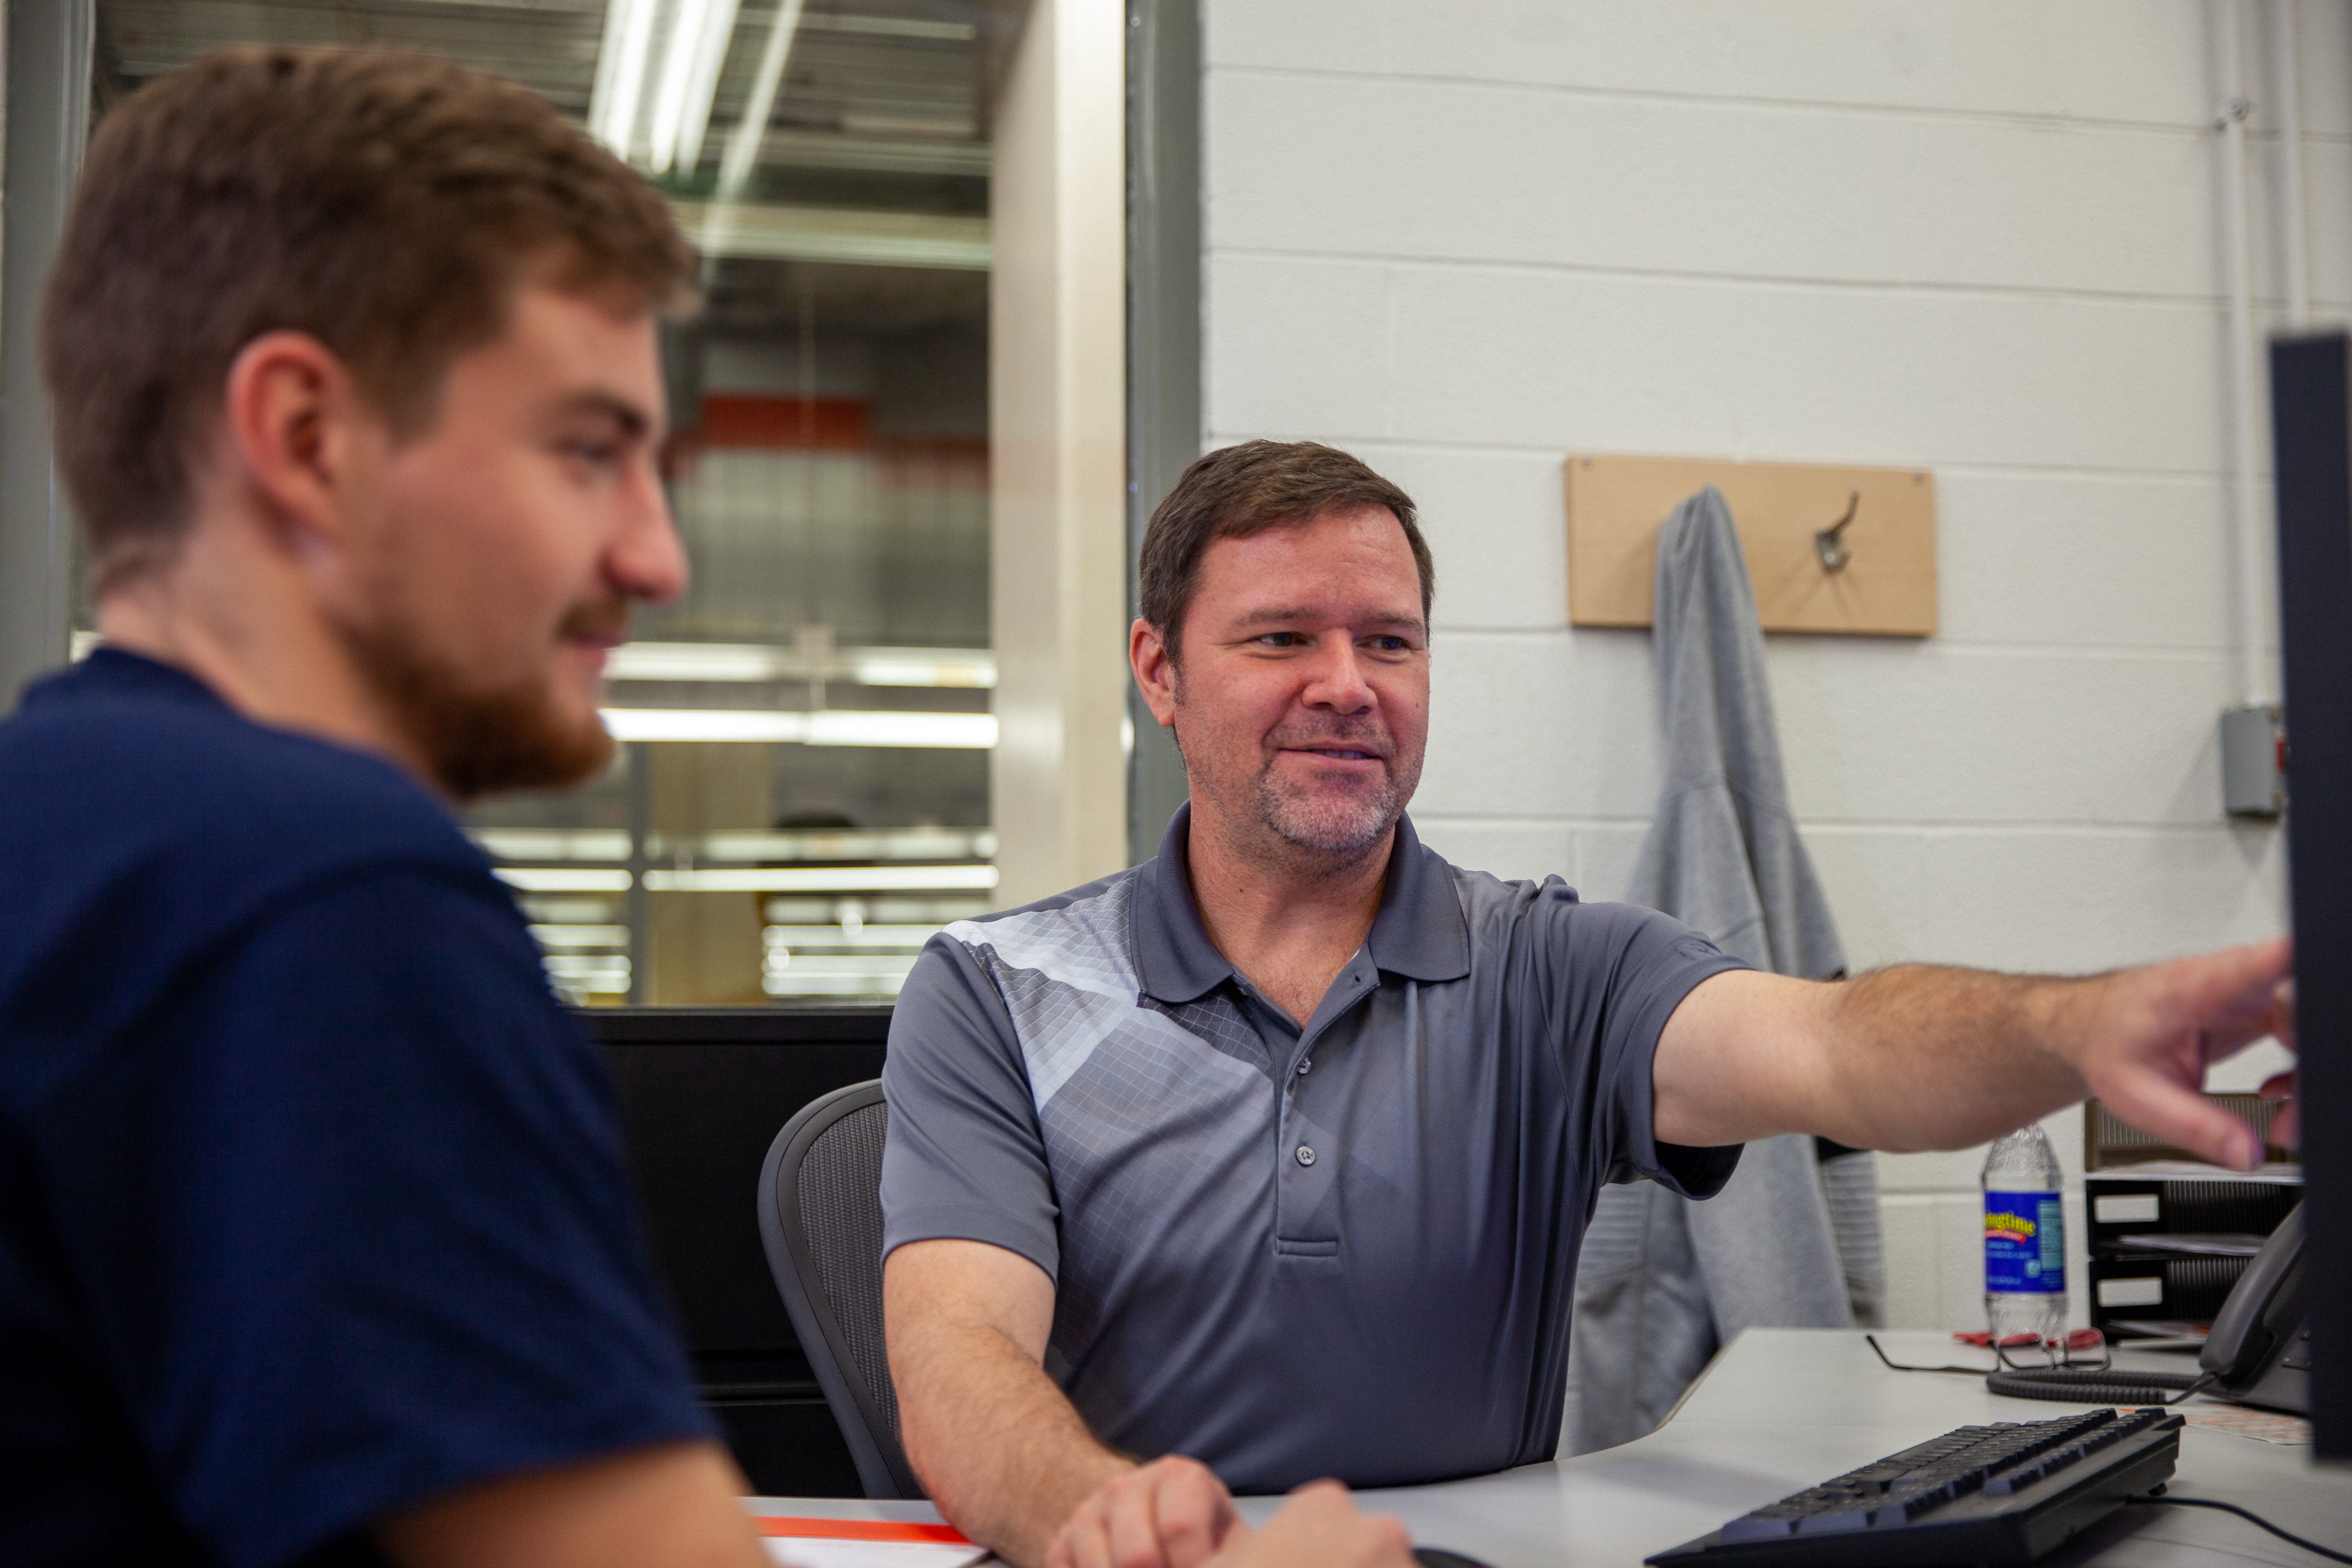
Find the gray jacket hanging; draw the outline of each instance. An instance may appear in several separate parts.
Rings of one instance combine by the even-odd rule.
[[[1647,1184],[1605,1188],[1585,1237],[1575,1290],[1563,1454],[1612,1447],[1654,1430],[1716,1351],[1747,1326],[1846,1327],[1876,1321],[1884,1289],[1874,1156],[1850,1153],[1822,1160],[1812,1138],[1794,1134],[1749,1144],[1731,1182],[1716,1198],[1695,1204]],[[1625,899],[1673,915],[1760,969],[1821,980],[1843,973],[1844,960],[1831,914],[1789,808],[1750,578],[1725,499],[1712,485],[1681,504],[1657,541],[1654,639],[1664,739],[1660,800]]]

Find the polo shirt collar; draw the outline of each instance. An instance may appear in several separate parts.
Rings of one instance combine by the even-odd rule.
[[[1170,1005],[1193,1002],[1235,976],[1234,968],[1208,938],[1189,885],[1190,802],[1172,817],[1155,858],[1139,867],[1129,924],[1144,994]],[[1419,982],[1460,980],[1469,973],[1469,934],[1450,865],[1421,843],[1408,816],[1400,819],[1381,906],[1365,946],[1376,968]]]

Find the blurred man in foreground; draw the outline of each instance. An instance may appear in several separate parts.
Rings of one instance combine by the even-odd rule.
[[[86,531],[103,646],[80,666],[34,687],[0,741],[0,1558],[11,1563],[755,1564],[767,1561],[737,1500],[744,1486],[697,1402],[637,1230],[600,1064],[549,993],[520,913],[447,809],[488,791],[576,784],[611,757],[596,708],[600,669],[635,604],[676,597],[688,572],[654,467],[665,420],[655,330],[691,263],[660,198],[526,90],[421,57],[239,51],[197,62],[112,110],[93,142],[45,306],[44,349],[59,468]],[[1261,1534],[1226,1540],[1236,1564],[1403,1568],[1402,1532],[1323,1488]]]

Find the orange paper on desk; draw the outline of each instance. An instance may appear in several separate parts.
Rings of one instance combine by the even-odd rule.
[[[882,1521],[755,1515],[752,1522],[764,1538],[772,1560],[793,1568],[966,1568],[990,1553],[948,1525]]]

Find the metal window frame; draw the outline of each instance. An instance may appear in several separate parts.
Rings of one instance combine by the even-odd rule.
[[[48,405],[41,376],[37,336],[42,289],[59,240],[89,124],[96,0],[17,0],[6,5],[5,155],[0,155],[0,710],[13,708],[26,682],[68,659],[73,621],[76,551],[73,519],[54,471]]]
[[[1202,447],[1201,148],[1202,20],[1199,0],[1128,0],[1128,542],[1130,614],[1139,603],[1138,566],[1144,529],[1154,507]],[[1171,733],[1160,728],[1131,685],[1128,701],[1134,739],[1128,760],[1129,862],[1138,863],[1154,855],[1168,820],[1189,795],[1183,765]]]

